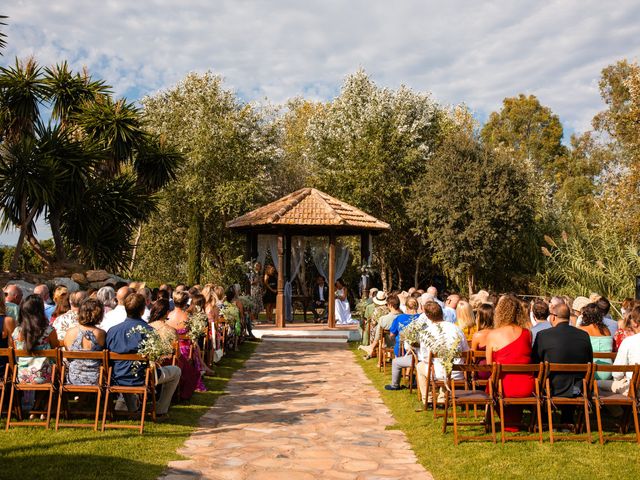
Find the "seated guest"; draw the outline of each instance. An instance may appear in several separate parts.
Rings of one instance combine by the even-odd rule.
[[[363,326],[362,324],[363,334],[362,342],[359,348],[370,354],[375,347],[372,344],[372,340],[375,336],[377,325],[380,318],[389,313],[389,310],[387,306],[387,294],[383,291],[378,291],[378,289],[371,289],[371,291],[375,291],[374,297],[370,298],[371,302],[365,309],[364,315],[365,319]]]
[[[588,333],[594,353],[611,353],[613,350],[613,339],[608,329],[603,322],[603,316],[602,312],[595,303],[590,303],[582,309],[581,325],[578,328]],[[599,372],[595,374],[597,380],[609,380],[611,376],[610,372]],[[613,362],[609,359],[593,359],[593,363],[600,364],[610,364]]]
[[[600,297],[595,303],[602,314],[602,321],[609,331],[612,338],[617,330],[618,326],[617,322],[610,317],[610,304],[609,300],[605,297]]]
[[[321,321],[325,318],[326,314],[327,301],[328,297],[328,287],[323,276],[319,275],[317,278],[316,283],[313,290],[313,306],[312,310],[315,322],[317,323]]]
[[[518,324],[526,310],[518,299],[512,295],[504,295],[497,303],[494,316],[494,329],[487,335],[486,354],[487,365],[494,363],[509,364],[529,364],[531,360],[531,332]],[[530,397],[534,388],[534,378],[529,374],[508,373],[501,375],[504,395],[508,397]],[[522,418],[522,407],[516,406],[505,406],[504,415],[505,431],[518,431]]]
[[[169,301],[163,298],[160,298],[155,301],[151,308],[149,318],[149,325],[160,333],[161,336],[167,339],[172,343],[178,340],[176,329],[170,326],[166,322],[170,309]]]
[[[628,314],[628,321],[630,326],[636,334],[627,337],[622,341],[613,365],[631,365],[640,364],[640,335],[637,334],[640,330],[640,307],[636,307]],[[627,395],[630,387],[630,380],[633,374],[629,373],[625,374],[620,372],[614,372],[612,381],[608,380],[598,381],[598,387],[603,390],[608,390],[620,394]]]
[[[112,286],[104,286],[97,291],[96,298],[102,302],[104,310],[105,315],[115,308],[117,305],[116,294]]]
[[[46,350],[58,347],[59,343],[55,329],[49,323],[44,312],[44,303],[39,295],[29,295],[20,306],[20,323],[14,330],[12,335],[13,343],[16,349],[31,352],[41,350]],[[39,384],[51,382],[52,368],[53,364],[49,358],[17,357],[18,382]]]
[[[411,351],[407,351],[405,355],[401,356],[401,340],[400,335],[403,329],[413,321],[418,318],[418,301],[410,296],[405,303],[406,313],[396,316],[389,330],[392,339],[395,339],[394,353],[395,357],[392,362],[392,384],[384,387],[388,390],[400,390],[400,380],[402,369],[410,367],[412,362],[412,355]]]
[[[16,320],[7,314],[6,306],[4,300],[4,295],[0,295],[0,348],[8,348],[14,330],[16,326]],[[0,357],[0,378],[3,378],[5,370],[5,366],[8,360],[7,357]]]
[[[464,332],[467,337],[471,337],[477,330],[476,320],[471,305],[467,301],[461,300],[457,302],[456,311],[456,323],[459,328]]]
[[[54,292],[54,302],[56,306],[49,320],[51,325],[59,317],[63,315],[68,312],[71,308],[69,298],[69,293],[67,288],[63,286],[57,286]]]
[[[386,297],[386,306],[389,312],[378,319],[375,329],[375,334],[373,339],[369,346],[362,348],[369,354],[364,358],[369,359],[376,356],[379,341],[382,336],[384,331],[390,329],[392,324],[396,317],[402,313],[400,309],[400,301],[398,295],[392,294]],[[385,341],[388,346],[389,343],[385,337]]]
[[[537,334],[532,350],[532,363],[543,362],[577,364],[585,364],[593,361],[593,350],[588,333],[570,325],[570,309],[565,303],[555,306],[555,310],[550,316],[551,328],[542,331]],[[583,375],[570,373],[557,373],[550,378],[551,394],[555,396],[572,398],[581,395]],[[561,422],[567,424],[573,423],[573,413],[575,409],[571,405],[561,410],[562,415]]]
[[[493,328],[494,320],[494,309],[493,305],[487,303],[483,303],[476,309],[476,316],[478,327],[478,331],[472,335],[472,350],[482,351],[486,350],[486,340],[488,335]]]
[[[459,295],[455,294],[452,294],[447,297],[443,311],[444,320],[453,323],[457,323],[460,328],[460,323],[458,323],[458,319],[457,315],[458,311],[458,306],[461,300]],[[475,320],[473,325],[475,327]]]
[[[49,321],[52,315],[55,310],[55,304],[51,301],[49,289],[46,284],[38,284],[34,289],[33,293],[39,295],[43,300],[45,307],[45,315]]]
[[[591,303],[587,297],[581,296],[577,296],[574,300],[571,306],[572,314],[571,312],[571,317],[570,321],[571,325],[578,326],[581,320],[582,310],[587,304]],[[553,313],[552,311],[549,313]]]
[[[103,351],[106,339],[106,332],[96,326],[102,321],[104,311],[102,303],[98,300],[89,298],[84,300],[80,305],[77,314],[78,325],[69,329],[64,338],[64,347],[70,351]],[[99,372],[102,362],[97,360],[74,359],[69,362],[67,373],[69,383],[77,385],[96,385],[99,378]]]
[[[629,317],[634,307],[634,303],[633,299],[624,299],[622,306],[622,316],[618,323],[618,328],[614,335],[614,351],[618,351],[621,344],[624,339],[630,336],[635,335],[635,331]]]
[[[181,356],[188,360],[191,355],[191,362],[196,372],[195,391],[203,392],[207,390],[203,380],[203,375],[205,371],[205,367],[201,360],[198,348],[187,335],[189,331],[187,321],[189,315],[187,309],[189,297],[187,291],[177,289],[173,294],[174,306],[174,310],[168,315],[167,325],[175,329],[177,334],[180,336],[179,343],[180,352]],[[187,382],[183,381],[181,387],[180,396],[184,400],[191,398],[193,391],[189,391],[185,386]],[[191,377],[191,370],[182,372],[183,378]]]
[[[7,313],[7,315],[14,319],[16,322],[20,322],[19,315],[19,307],[22,301],[23,296],[23,292],[16,284],[11,284],[4,287],[5,298],[5,302]]]
[[[125,320],[109,329],[106,336],[106,346],[110,351],[123,354],[137,353],[140,343],[145,337],[144,331],[153,329],[141,319],[145,306],[145,300],[143,296],[138,294],[129,294],[124,301],[124,306],[126,313]],[[157,384],[162,386],[162,390],[156,406],[157,415],[165,415],[168,411],[171,399],[180,379],[180,368],[173,366],[164,366],[157,369]],[[113,382],[117,385],[132,386],[141,385],[145,380],[138,375],[137,368],[132,361],[115,361],[113,367]],[[135,411],[137,408],[135,396],[126,395],[125,400],[130,411]]]
[[[117,306],[106,314],[105,315],[100,327],[108,333],[109,329],[125,321],[127,314],[125,306],[125,301],[127,297],[135,292],[129,286],[123,286],[118,289],[116,294]],[[146,307],[146,298],[145,300],[145,309]]]
[[[451,348],[457,340],[458,343],[458,350],[462,353],[469,350],[468,343],[462,331],[453,323],[444,321],[442,309],[438,303],[429,300],[423,307],[424,313],[429,323],[427,327],[423,338],[428,337],[447,348]],[[418,381],[423,403],[426,403],[428,393],[426,390],[428,369],[429,347],[426,341],[421,340],[420,349],[418,356],[420,360],[416,367]],[[446,371],[442,362],[438,357],[433,360],[434,376],[437,380],[444,380],[446,377]],[[459,380],[463,379],[463,372],[452,372],[451,378],[455,380]],[[454,364],[463,364],[463,359],[459,357],[454,360]]]
[[[534,325],[531,329],[532,341],[532,345],[535,340],[537,334],[541,331],[546,329],[551,328],[551,324],[548,319],[550,313],[549,311],[549,307],[546,302],[540,299],[537,299],[532,302],[531,309],[532,322]]]
[[[53,326],[56,330],[58,338],[62,343],[68,330],[78,324],[78,314],[80,305],[87,297],[87,293],[84,291],[77,291],[70,294],[69,297],[70,310],[64,314],[56,317],[53,323]]]

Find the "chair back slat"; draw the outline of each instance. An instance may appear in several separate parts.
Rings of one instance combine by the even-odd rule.
[[[140,354],[135,353],[125,354],[121,354],[110,351],[108,353],[108,361],[134,361],[147,362],[148,358]]]
[[[21,357],[44,358],[51,358],[57,360],[58,358],[58,349],[48,349],[46,350],[36,350],[31,352],[24,350],[14,350],[13,354],[16,359]]]
[[[594,352],[593,354],[593,358],[596,359],[606,359],[615,360],[617,353],[615,352]]]
[[[594,364],[594,368],[596,372],[609,372],[613,373],[616,372],[623,373],[634,372],[638,366],[634,365],[621,365],[599,364]]]
[[[71,360],[81,359],[90,360],[100,360],[104,362],[106,358],[106,351],[75,351],[61,350],[61,358]]]
[[[585,373],[585,375],[590,372],[591,367],[591,363],[583,364],[573,364],[555,363],[545,362],[546,367],[548,373]]]

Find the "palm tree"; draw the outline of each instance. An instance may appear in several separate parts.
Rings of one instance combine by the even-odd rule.
[[[1,50],[5,48],[6,46],[6,40],[7,36],[4,32],[0,31],[0,49]],[[8,18],[9,17],[2,15],[0,15],[0,26],[4,26],[8,25],[6,23],[1,20],[4,20]],[[0,51],[0,54],[2,56],[2,52]]]

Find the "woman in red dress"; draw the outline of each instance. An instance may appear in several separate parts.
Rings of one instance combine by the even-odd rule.
[[[532,340],[530,331],[519,326],[519,318],[525,314],[518,299],[512,295],[502,296],[496,307],[494,317],[495,328],[488,334],[486,344],[487,363],[516,364],[527,364],[531,362]],[[527,397],[531,395],[534,389],[534,378],[529,374],[518,374],[510,373],[501,375],[504,395],[508,397]],[[505,408],[504,413],[505,431],[518,431],[522,418],[522,407],[511,406]]]

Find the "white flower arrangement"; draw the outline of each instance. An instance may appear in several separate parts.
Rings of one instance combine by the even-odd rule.
[[[185,325],[187,329],[187,334],[193,343],[195,344],[204,336],[205,336],[208,330],[209,322],[208,318],[205,312],[198,308],[197,311],[190,314],[185,322]]]
[[[241,302],[244,309],[245,310],[250,310],[254,309],[256,305],[254,299],[250,296],[244,295],[239,297],[239,301]]]
[[[149,362],[152,364],[158,363],[162,358],[173,354],[173,345],[169,339],[160,335],[158,331],[154,329],[147,329],[141,326],[136,326],[127,332],[127,337],[137,334],[142,334],[142,339],[139,344],[137,353],[148,358]],[[136,376],[142,366],[141,362],[137,361],[132,365]]]

